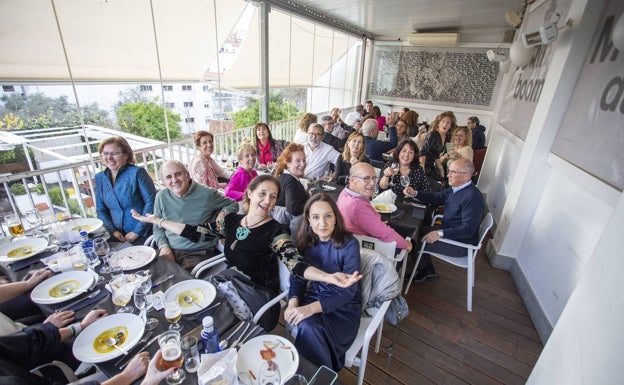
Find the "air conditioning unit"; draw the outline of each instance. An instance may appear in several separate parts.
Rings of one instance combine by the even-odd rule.
[[[408,41],[410,45],[422,46],[457,46],[459,42],[459,34],[455,32],[450,33],[413,33],[408,37]]]

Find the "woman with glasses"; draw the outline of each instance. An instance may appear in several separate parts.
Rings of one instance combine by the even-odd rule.
[[[154,203],[156,191],[153,181],[146,170],[135,165],[134,153],[128,142],[122,137],[110,137],[101,142],[98,149],[100,153],[102,162],[107,168],[95,175],[95,189],[96,207],[98,218],[102,220],[105,228],[118,242],[129,242],[141,245],[152,232],[152,226],[142,223],[134,219],[131,214],[132,209],[143,214],[152,213],[154,209]]]
[[[342,154],[337,159],[336,164],[335,179],[338,184],[346,185],[349,177],[351,166],[360,162],[371,163],[367,155],[366,157],[365,142],[363,134],[359,132],[353,132],[348,138]]]
[[[392,162],[397,162],[399,167],[397,172],[388,164],[384,167],[383,174],[379,182],[379,186],[381,190],[386,190],[391,189],[400,198],[405,197],[404,193],[404,189],[409,186],[418,191],[430,191],[430,187],[428,179],[420,166],[417,156],[418,152],[418,148],[415,142],[410,139],[400,142],[394,151]],[[405,186],[405,177],[409,178],[409,184]]]

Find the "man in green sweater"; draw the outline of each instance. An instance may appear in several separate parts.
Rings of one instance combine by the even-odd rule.
[[[161,227],[163,221],[169,220],[194,225],[198,225],[210,222],[214,215],[218,211],[216,222],[221,223],[222,219],[229,213],[237,213],[239,208],[237,202],[224,196],[215,189],[193,182],[184,164],[178,161],[173,160],[165,162],[161,170],[162,175],[166,189],[158,192],[155,199],[154,214],[162,219],[155,225],[153,230],[155,242],[159,249],[159,256],[179,264],[189,272],[200,262],[213,256],[218,239],[209,239],[197,242],[193,242]]]

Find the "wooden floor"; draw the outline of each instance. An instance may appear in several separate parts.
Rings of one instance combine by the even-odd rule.
[[[370,348],[365,374],[365,382],[372,385],[391,384],[476,384],[480,385],[497,384],[524,384],[530,373],[542,349],[542,344],[523,303],[508,272],[492,268],[481,251],[476,263],[476,282],[473,294],[473,312],[466,311],[466,271],[439,260],[433,260],[440,278],[433,283],[413,284],[406,298],[410,311],[409,315],[395,327],[385,323],[380,353],[376,353]],[[357,383],[357,367],[343,369],[339,374],[341,384],[349,385]]]

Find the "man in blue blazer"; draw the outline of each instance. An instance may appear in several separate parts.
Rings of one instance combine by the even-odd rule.
[[[447,255],[461,257],[465,255],[465,249],[460,247],[437,241],[442,237],[464,243],[478,244],[478,231],[485,208],[485,203],[481,192],[471,181],[474,170],[474,164],[469,160],[460,158],[449,165],[448,178],[450,188],[434,193],[416,191],[409,186],[403,191],[408,196],[412,196],[425,203],[437,205],[444,204],[444,214],[441,226],[434,227],[426,226],[421,230],[422,241],[427,243],[425,251],[439,252]],[[429,254],[423,254],[414,281],[420,282],[436,280],[437,276]]]

